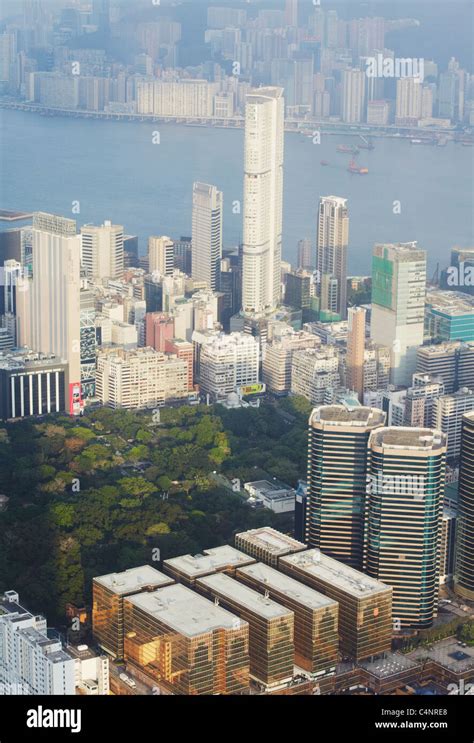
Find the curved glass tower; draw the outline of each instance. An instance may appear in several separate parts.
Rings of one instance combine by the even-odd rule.
[[[464,599],[474,601],[474,411],[463,416],[463,422],[461,444],[461,454],[459,484],[458,517],[457,550],[454,584],[455,592]]]

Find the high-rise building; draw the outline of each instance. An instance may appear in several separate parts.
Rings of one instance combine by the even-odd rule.
[[[200,383],[201,391],[205,394],[209,394],[212,400],[224,400],[229,394],[238,392],[240,388],[259,383],[260,352],[258,341],[252,336],[242,333],[232,333],[228,335],[221,334],[204,345],[200,354]]]
[[[459,483],[458,509],[457,542],[454,583],[455,592],[464,599],[474,600],[474,413],[470,412],[464,416],[463,421]]]
[[[279,568],[283,573],[328,596],[339,604],[339,636],[341,653],[358,661],[389,652],[391,648],[392,624],[392,588],[322,553],[317,549],[312,549],[299,553],[279,558]]]
[[[310,238],[304,238],[298,242],[297,249],[297,268],[301,268],[305,270],[311,270],[314,266],[314,261],[313,250]]]
[[[306,532],[306,541],[310,546],[319,548],[326,554],[357,569],[362,569],[363,561],[365,514],[368,470],[367,449],[370,433],[385,423],[385,415],[382,411],[365,407],[349,408],[343,404],[317,407],[310,415],[308,437],[308,498]]]
[[[223,194],[214,186],[197,182],[193,186],[192,240],[192,279],[205,282],[208,289],[215,291],[219,288],[219,280],[220,262],[222,258],[223,222]]]
[[[316,266],[321,281],[320,286],[320,311],[327,311],[339,315],[339,319],[346,319],[347,315],[347,253],[349,237],[349,218],[347,204],[347,200],[336,196],[329,196],[320,198],[318,220]],[[325,279],[332,279],[334,286],[331,292],[324,291]]]
[[[271,567],[261,562],[237,569],[236,578],[243,583],[256,590],[294,612],[294,638],[295,664],[313,674],[317,674],[335,670],[338,654],[338,605],[336,601]]]
[[[249,687],[249,628],[248,623],[183,585],[169,585],[150,593],[140,593],[124,598],[124,654],[127,661],[142,669],[167,689],[179,695],[207,695],[244,693]]]
[[[196,580],[196,589],[216,603],[248,623],[249,633],[250,676],[267,689],[283,686],[293,678],[294,652],[294,616],[293,611],[250,588],[231,577],[220,572]]]
[[[357,393],[359,400],[362,401],[364,389],[364,369],[366,322],[366,310],[361,307],[354,307],[349,309],[348,316],[348,338],[346,363],[347,383],[347,387]]]
[[[271,342],[267,344],[262,366],[263,380],[266,385],[268,390],[277,394],[284,394],[289,392],[291,388],[292,360],[294,352],[300,350],[305,350],[318,347],[321,344],[319,338],[313,334],[305,331],[295,331],[289,328],[287,332],[273,338]]]
[[[287,26],[292,27],[298,27],[298,4],[299,0],[286,0],[285,11],[286,11],[285,18]]]
[[[149,347],[157,351],[166,352],[166,342],[172,340],[175,336],[175,325],[173,317],[167,313],[156,312],[152,313],[147,313],[145,319],[145,344]]]
[[[439,585],[440,554],[445,474],[446,436],[433,429],[393,427],[376,430],[371,434],[369,442],[370,458],[370,477],[366,505],[366,526],[364,570],[371,576],[393,587],[393,616],[395,629],[430,627],[437,614]]]
[[[148,269],[151,274],[158,272],[161,276],[172,275],[174,268],[174,243],[168,236],[151,236],[148,240]]]
[[[92,0],[92,21],[94,25],[96,25],[101,33],[107,33],[110,29],[110,0]]]
[[[280,302],[281,286],[281,260],[283,192],[284,110],[283,89],[276,87],[253,90],[246,98],[244,197],[243,240],[243,275],[242,302],[244,314],[256,317],[264,316],[274,310]]]
[[[426,299],[425,322],[425,337],[434,341],[455,341],[470,342],[474,341],[474,297],[461,292],[449,290],[432,290],[427,292]]]
[[[74,660],[63,650],[61,642],[58,638],[49,638],[47,634],[47,621],[41,616],[32,614],[20,605],[18,592],[6,591],[0,599],[0,694],[8,695],[75,695],[75,670]]]
[[[97,644],[110,655],[122,659],[124,647],[124,598],[145,591],[153,591],[158,588],[172,584],[174,579],[147,565],[120,572],[101,576],[93,578],[93,600],[92,613],[93,635]]]
[[[421,118],[422,110],[422,85],[419,79],[412,77],[404,77],[397,80],[396,107],[395,124],[402,126],[416,125],[417,121]]]
[[[293,352],[291,364],[291,393],[304,396],[314,405],[320,404],[325,401],[328,389],[340,387],[339,357],[336,349],[331,346],[319,346],[315,348],[308,348],[304,350],[298,350]]]
[[[68,362],[65,390],[65,409],[71,414],[80,414],[82,407],[80,357],[80,261],[81,239],[76,233],[76,221],[38,212],[34,214],[32,234],[33,246],[33,277],[30,281],[29,291],[21,292],[22,307],[18,306],[19,343],[41,353],[53,354]]]
[[[82,245],[81,250],[81,263],[89,278],[98,279],[119,279],[123,277],[124,269],[124,237],[123,226],[113,224],[109,221],[105,221],[103,225],[99,227],[87,225],[81,228]]]
[[[446,434],[447,440],[447,459],[459,457],[461,449],[461,443],[463,419],[464,414],[474,411],[474,391],[464,388],[462,388],[451,395],[441,396],[433,400],[432,415],[432,421],[430,425]]]
[[[376,343],[392,348],[392,367],[391,382],[396,385],[409,386],[416,367],[417,349],[423,344],[426,283],[426,251],[419,249],[416,242],[400,244],[376,244],[373,252],[372,288],[371,337]]]
[[[454,120],[455,111],[457,76],[451,71],[440,73],[439,77],[438,98],[438,117]]]
[[[270,527],[261,527],[236,534],[235,539],[235,544],[238,549],[259,561],[274,567],[277,567],[281,557],[306,550],[306,545],[289,536],[278,531]]]
[[[353,68],[343,69],[342,78],[342,120],[346,123],[359,123],[365,120],[364,102],[365,100],[365,85],[366,75],[364,70]]]

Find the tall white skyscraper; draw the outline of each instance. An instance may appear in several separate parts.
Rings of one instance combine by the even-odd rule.
[[[124,268],[124,247],[123,242],[124,234],[123,225],[114,225],[109,221],[105,221],[102,226],[85,225],[81,230],[82,241],[81,260],[83,267],[90,278],[99,279],[107,278],[118,279],[123,276]]]
[[[282,233],[284,137],[284,89],[279,87],[268,87],[255,90],[248,94],[246,102],[243,243],[243,277],[242,300],[244,314],[251,317],[262,317],[274,310],[280,302],[281,286],[281,255]]]
[[[371,334],[373,341],[391,348],[391,382],[396,385],[411,387],[412,376],[416,369],[418,347],[423,344],[426,283],[426,251],[419,249],[416,242],[396,244],[376,244],[373,251]]]
[[[196,182],[193,187],[192,241],[192,278],[198,281],[205,281],[209,289],[216,291],[219,285],[219,271],[222,254],[223,212],[223,194],[213,185]]]
[[[364,107],[365,93],[365,85],[366,75],[364,70],[349,68],[343,71],[342,82],[342,120],[347,123],[358,123],[364,121],[365,117]]]
[[[33,277],[29,282],[29,291],[21,291],[17,297],[17,306],[21,345],[25,345],[37,352],[54,354],[68,363],[65,391],[65,407],[70,414],[78,414],[82,409],[80,355],[80,270],[81,236],[76,233],[76,221],[38,212],[33,215],[32,244]]]
[[[170,237],[164,236],[151,236],[148,240],[148,249],[149,273],[159,272],[162,276],[173,274],[174,266],[174,244]]]
[[[419,80],[413,77],[405,77],[397,80],[396,103],[396,123],[404,124],[410,121],[416,121],[421,117],[422,111],[422,100],[423,88]]]
[[[320,301],[320,311],[329,312],[339,315],[344,320],[347,316],[347,253],[349,237],[349,220],[347,200],[336,196],[327,196],[320,199],[318,219],[316,267],[319,273],[320,281],[319,291]]]

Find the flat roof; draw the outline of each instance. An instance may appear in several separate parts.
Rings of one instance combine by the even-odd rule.
[[[281,557],[281,563],[292,565],[299,568],[309,575],[320,579],[326,583],[330,584],[357,598],[367,598],[373,595],[391,590],[389,586],[361,572],[322,553],[317,549],[310,549],[303,553]]]
[[[270,589],[278,591],[287,597],[308,608],[313,609],[318,609],[326,606],[337,605],[335,600],[309,587],[297,580],[263,563],[256,563],[239,569],[237,575],[246,575],[260,582]]]
[[[444,290],[438,289],[427,292],[426,299],[426,304],[430,306],[434,310],[448,316],[453,316],[472,315],[474,312],[474,298],[466,293],[448,290]]]
[[[223,573],[217,573],[197,580],[197,585],[202,586],[211,591],[238,604],[240,606],[266,619],[272,619],[294,614],[291,610],[266,597],[259,592],[241,583],[237,580]]]
[[[282,555],[307,549],[306,545],[289,536],[278,531],[270,527],[262,527],[251,530],[237,534],[235,538],[245,539],[248,543],[265,550],[275,556]]]
[[[379,429],[371,433],[370,443],[385,450],[395,449],[400,450],[408,449],[406,450],[431,451],[435,452],[446,446],[447,436],[443,433],[435,429],[400,427],[388,427]]]
[[[0,220],[3,221],[10,221],[8,222],[24,220],[33,217],[33,212],[26,212],[11,210],[4,209],[0,209]]]
[[[151,592],[140,593],[125,599],[177,632],[188,637],[192,637],[219,629],[244,629],[248,623],[190,589],[180,584],[174,584]]]
[[[162,564],[175,569],[189,578],[193,578],[206,575],[220,570],[228,566],[233,567],[242,566],[254,562],[253,558],[233,547],[229,545],[222,545],[224,546],[204,550],[203,554],[193,555],[188,554],[165,560]]]
[[[170,583],[172,580],[169,576],[148,565],[144,565],[139,567],[129,569],[120,573],[113,573],[93,578],[95,582],[105,587],[118,595],[125,595],[132,592],[140,590],[148,586],[154,586],[159,587]]]
[[[341,425],[359,427],[378,427],[384,424],[386,419],[386,414],[382,411],[378,409],[364,406],[353,406],[347,405],[326,405],[320,406],[314,409],[310,416],[310,424],[319,423],[337,426]]]

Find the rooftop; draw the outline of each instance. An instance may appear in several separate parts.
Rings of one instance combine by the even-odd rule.
[[[140,593],[125,599],[130,603],[140,608],[156,619],[177,632],[188,637],[192,637],[219,629],[238,630],[248,626],[246,622],[181,584],[174,584],[149,593]]]
[[[314,409],[310,417],[310,425],[317,423],[330,426],[348,426],[373,428],[383,426],[387,417],[380,409],[362,406],[352,407],[348,405],[324,405]]]
[[[306,549],[306,545],[285,534],[282,533],[270,527],[263,527],[246,531],[235,536],[241,539],[245,539],[248,543],[264,550],[275,556],[284,555],[293,552],[298,552]]]
[[[138,567],[129,569],[120,573],[114,573],[94,578],[94,581],[118,595],[126,595],[130,593],[137,592],[149,586],[158,587],[166,585],[172,582],[170,577],[148,565]]]
[[[336,604],[334,600],[275,569],[263,563],[257,563],[238,569],[238,575],[246,575],[265,584],[268,589],[272,589],[281,593],[304,606],[311,609],[315,609]]]
[[[364,598],[391,590],[389,586],[324,554],[317,549],[312,549],[299,554],[282,557],[281,563],[295,566],[308,574],[318,578],[327,583],[336,587],[357,598]]]
[[[203,554],[193,555],[188,554],[165,560],[163,564],[180,572],[189,578],[193,578],[210,574],[228,567],[234,567],[246,565],[253,562],[255,560],[242,552],[229,545],[225,545],[220,547],[204,550]]]
[[[294,613],[285,607],[266,597],[257,591],[248,587],[231,577],[222,573],[217,573],[197,580],[197,584],[217,595],[226,598],[244,608],[266,619],[272,619],[291,615]]]
[[[433,429],[403,427],[392,427],[380,428],[372,433],[370,437],[370,443],[385,450],[395,449],[402,450],[408,449],[411,450],[439,452],[442,448],[446,447],[447,436],[440,431]]]
[[[438,290],[429,291],[426,296],[426,302],[432,309],[445,315],[453,316],[472,315],[474,312],[474,297],[465,293],[448,290]]]

